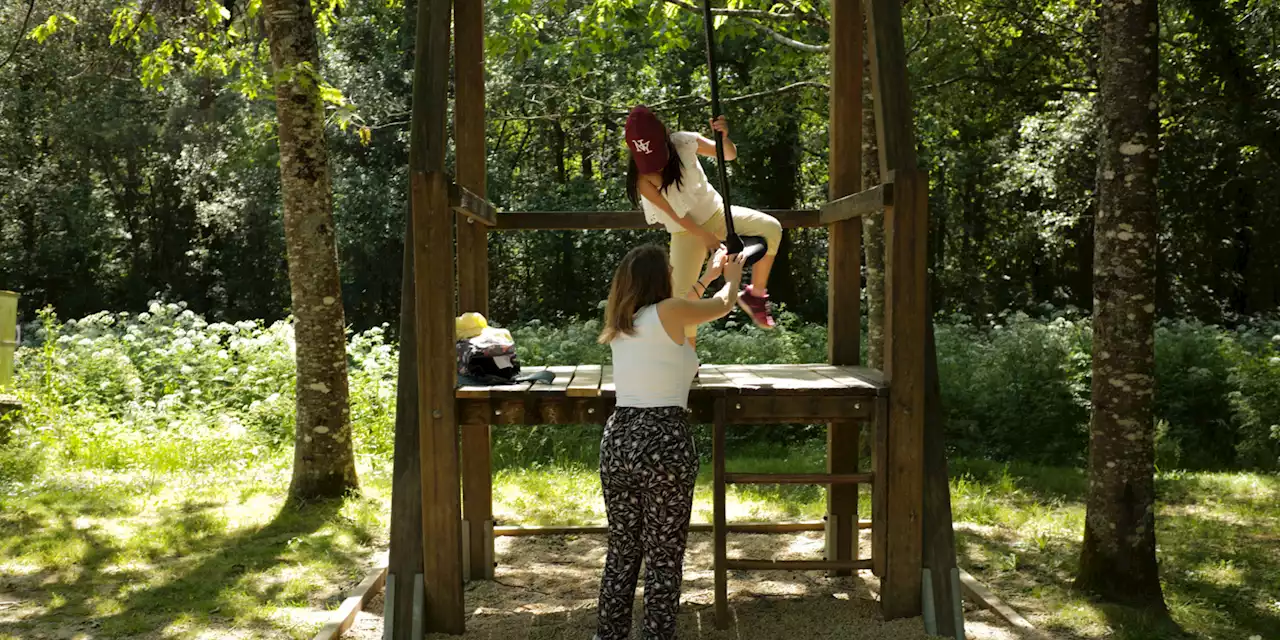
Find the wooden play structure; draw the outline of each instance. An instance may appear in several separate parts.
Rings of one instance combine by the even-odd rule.
[[[689,398],[696,420],[714,425],[715,620],[721,629],[728,624],[727,582],[729,570],[824,570],[840,576],[867,569],[880,578],[881,611],[886,619],[923,615],[931,632],[963,638],[944,455],[937,422],[936,378],[926,285],[927,175],[917,167],[899,0],[866,0],[882,185],[860,192],[863,15],[861,0],[831,0],[830,162],[829,201],[818,210],[773,212],[785,227],[829,227],[829,363],[810,365],[702,366]],[[640,212],[498,212],[485,199],[484,0],[419,0],[410,159],[411,213],[407,224],[402,303],[402,362],[397,413],[390,558],[386,586],[386,638],[418,640],[424,632],[464,632],[464,582],[494,576],[494,536],[599,531],[598,527],[501,528],[493,525],[490,457],[491,424],[603,423],[612,412],[614,392],[610,367],[568,363],[552,367],[554,384],[456,388],[454,318],[461,311],[487,312],[487,234],[524,230],[646,227]],[[824,474],[727,474],[724,434],[736,424],[828,423],[828,469]],[[879,372],[859,366],[861,215],[884,210],[886,258],[885,369]],[[726,485],[800,483],[828,486],[828,516],[820,523],[726,523]],[[826,530],[826,559],[782,562],[727,558],[727,534],[807,530]],[[445,167],[451,41],[453,46],[455,168],[451,176]],[[858,455],[865,426],[874,444],[872,469],[860,469]],[[866,520],[858,512],[858,487],[871,485],[872,509]],[[860,558],[858,540],[860,528],[871,529],[871,557]]]

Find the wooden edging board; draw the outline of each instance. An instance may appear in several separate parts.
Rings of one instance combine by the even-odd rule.
[[[1020,632],[1024,633],[1036,640],[1048,640],[1048,636],[1038,630],[1020,614],[983,585],[964,569],[958,569],[961,584],[964,595],[973,599],[982,607],[990,610]]]
[[[344,600],[328,623],[326,623],[312,640],[336,640],[352,626],[356,617],[366,604],[382,590],[387,572],[387,564],[384,559]]]

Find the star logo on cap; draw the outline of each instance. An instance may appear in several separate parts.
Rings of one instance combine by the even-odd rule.
[[[638,153],[651,154],[650,142],[646,140],[634,140],[633,143]]]

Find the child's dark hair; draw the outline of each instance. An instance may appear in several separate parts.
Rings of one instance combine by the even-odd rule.
[[[668,132],[665,139],[668,150],[668,161],[662,172],[662,185],[661,189],[665,192],[673,183],[677,189],[682,188],[682,163]],[[628,153],[629,164],[627,176],[627,195],[632,205],[638,207],[640,203],[640,196],[638,189],[639,172],[633,154]]]

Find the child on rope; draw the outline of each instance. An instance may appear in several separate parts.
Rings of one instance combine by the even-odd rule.
[[[630,157],[626,191],[633,204],[641,206],[650,224],[662,223],[671,234],[670,247],[673,287],[682,296],[694,289],[698,272],[710,252],[717,251],[726,236],[725,212],[721,196],[708,180],[697,155],[716,157],[716,143],[695,132],[668,132],[667,128],[647,107],[637,106],[630,113],[624,130]],[[754,265],[751,285],[739,294],[738,303],[758,327],[774,328],[767,291],[768,277],[781,241],[781,226],[776,218],[755,210],[734,205],[731,214],[738,234],[765,238],[767,254]],[[725,161],[736,159],[736,145],[729,139],[727,120],[722,116],[711,122],[711,128],[722,133]],[[692,340],[696,335],[696,326],[687,326],[685,332]],[[694,295],[701,297],[703,290],[693,290]]]

